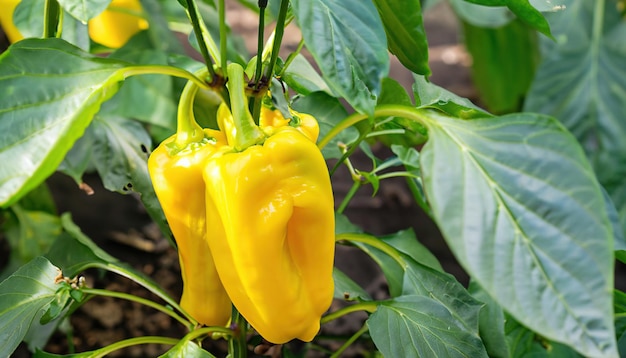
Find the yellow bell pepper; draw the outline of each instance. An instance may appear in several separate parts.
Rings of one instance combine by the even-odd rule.
[[[292,119],[286,119],[278,109],[273,109],[263,105],[260,114],[259,125],[266,135],[270,136],[279,128],[289,125],[295,127],[312,141],[316,142],[319,135],[319,125],[316,119],[312,116],[308,114],[300,113],[290,108],[289,110],[292,117]]]
[[[148,23],[142,18],[136,15],[141,13],[142,8],[139,0],[113,0],[106,10],[88,22],[88,29],[90,37],[95,41],[110,48],[118,48],[125,44],[132,36],[141,30],[148,28]],[[13,43],[20,40],[24,37],[15,26],[13,20],[13,14],[17,6],[21,0],[0,0],[0,23],[10,42]]]
[[[89,35],[94,41],[110,48],[118,48],[124,45],[133,35],[142,30],[148,28],[148,23],[142,18],[136,15],[142,13],[142,8],[139,0],[113,0],[106,10],[88,22]]]
[[[209,129],[202,129],[195,120],[193,114],[193,100],[199,88],[190,82],[183,90],[179,104],[177,133],[164,141],[149,155],[148,168],[154,189],[177,244],[183,283],[183,291],[180,304],[182,308],[200,323],[207,325],[225,325],[230,320],[232,304],[220,280],[206,238],[209,231],[206,222],[205,185],[203,181],[204,162],[210,157],[222,150],[229,150],[224,136],[221,132]]]
[[[0,25],[11,43],[17,42],[23,38],[19,31],[14,24],[13,19],[13,14],[18,4],[21,0],[0,0],[0,8],[2,9],[0,12]]]
[[[204,179],[206,187],[207,223],[210,233],[207,237],[219,275],[234,305],[256,331],[268,341],[279,344],[296,338],[306,341],[312,340],[319,330],[321,315],[329,308],[333,295],[332,271],[334,258],[334,204],[328,169],[319,149],[311,140],[298,130],[289,126],[277,127],[263,143],[249,146],[242,151],[221,152],[205,161]],[[218,123],[233,123],[225,104],[218,111]]]

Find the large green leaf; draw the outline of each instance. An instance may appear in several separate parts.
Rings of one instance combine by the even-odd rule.
[[[0,356],[9,357],[23,339],[32,324],[38,324],[35,320],[44,308],[54,300],[56,288],[56,278],[60,271],[43,257],[37,257],[0,283]]]
[[[584,354],[592,356],[615,356],[616,352],[612,320],[611,291],[613,283],[612,232],[603,195],[589,164],[575,139],[554,118],[531,114],[520,114],[471,120],[461,120],[445,116],[437,112],[423,112],[429,132],[429,140],[420,155],[426,193],[432,208],[433,215],[456,257],[469,273],[501,306],[522,323],[545,337],[571,345]]]
[[[26,39],[13,45],[0,56],[0,163],[0,206],[8,206],[45,180],[58,166],[75,141],[81,136],[101,104],[115,93],[123,79],[123,63],[89,55],[60,39]]]
[[[351,0],[292,0],[293,13],[301,30],[305,44],[315,60],[331,89],[361,113],[372,113],[380,91],[382,78],[389,73],[389,59],[384,29],[376,8],[371,1]]]
[[[430,75],[430,69],[428,65],[428,45],[422,17],[422,12],[420,0],[373,0],[377,8],[384,26],[387,38],[389,51],[393,53],[404,66],[413,72],[426,76]]]
[[[545,42],[545,58],[539,67],[525,104],[525,110],[544,113],[558,118],[580,141],[594,165],[598,177],[609,193],[620,213],[620,218],[626,233],[626,145],[626,65],[626,25],[617,8],[617,0],[597,1],[583,1],[563,0],[567,10],[548,16],[555,35],[557,42]]]
[[[453,357],[465,357],[469,358],[488,357],[479,337],[465,330],[464,326],[458,323],[448,310],[437,301],[425,296],[410,295],[401,297],[382,303],[367,321],[371,336],[378,349],[382,352],[385,357],[401,357],[405,358],[418,357],[436,357],[440,358]]]

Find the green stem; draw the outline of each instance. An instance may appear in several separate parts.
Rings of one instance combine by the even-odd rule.
[[[324,324],[339,318],[343,316],[354,312],[365,311],[371,313],[375,312],[378,306],[376,302],[369,301],[365,302],[362,302],[347,306],[336,311],[328,314],[322,317],[320,323]]]
[[[392,173],[387,173],[379,175],[378,178],[381,180],[396,177],[407,177],[414,178],[415,176],[416,175],[406,172],[390,172]]]
[[[344,351],[351,345],[362,335],[370,329],[366,326],[368,325],[362,325],[364,326],[360,329],[352,336],[336,351],[328,358],[339,358]]]
[[[118,292],[100,289],[90,288],[85,288],[79,289],[84,293],[88,294],[108,297],[117,298],[139,303],[157,310],[166,314],[171,317],[175,319],[182,324],[187,327],[193,327],[193,323],[186,320],[182,317],[171,310],[153,301],[129,294],[121,292]]]
[[[195,0],[186,0],[187,8],[187,14],[192,24],[193,29],[201,54],[204,59],[210,78],[215,79],[215,73],[213,67],[214,62],[209,52],[206,38],[208,37],[212,43],[210,36],[204,36],[207,32],[198,10]],[[215,56],[216,59],[221,57]],[[226,34],[222,34],[223,37]]]
[[[220,0],[219,5],[219,18],[220,40],[220,68],[224,69],[227,65],[227,42],[228,36],[226,36],[227,32],[226,19],[226,14],[225,10],[226,6],[225,4],[225,0]]]
[[[259,11],[259,22],[257,42],[257,51],[256,68],[254,81],[255,85],[255,89],[258,89],[260,82],[262,74],[262,62],[263,46],[265,21],[265,12],[267,4],[267,0],[258,0]]]
[[[60,7],[57,0],[45,0],[44,7],[44,16],[43,37],[46,38],[56,37],[58,29],[59,20],[60,14]]]
[[[282,41],[283,36],[286,23],[286,18],[288,10],[289,0],[281,0],[281,4],[277,21],[276,27],[274,33],[274,39],[273,43],[271,56],[270,61],[266,69],[265,74],[265,78],[271,78],[273,74],[274,67],[277,60],[278,55]]]
[[[244,71],[242,66],[236,63],[232,63],[227,66],[228,78],[227,84],[230,97],[230,106],[233,120],[233,124],[235,128],[234,133],[227,132],[226,135],[230,137],[234,143],[230,143],[236,150],[241,151],[253,145],[259,144],[264,141],[265,136],[259,127],[255,123],[249,109],[247,96],[245,92]]]
[[[151,284],[151,282],[120,266],[116,266],[115,264],[101,264],[97,263],[88,267],[100,268],[127,278],[140,285],[166,302],[167,304],[183,314],[189,323],[190,321],[195,327],[197,321],[183,310],[177,301],[173,299],[163,291]]]
[[[233,331],[225,327],[215,326],[211,326],[207,327],[204,327],[196,329],[192,331],[185,336],[185,339],[191,341],[203,336],[208,336],[214,333],[217,333],[229,336],[233,336]]]
[[[190,81],[184,87],[179,100],[177,116],[177,129],[175,143],[177,150],[181,150],[191,143],[203,141],[204,137],[204,132],[202,128],[195,119],[193,110],[194,100],[199,88],[195,83]],[[203,71],[206,75],[206,71]]]
[[[423,124],[429,120],[421,113],[422,110],[417,108],[401,105],[382,105],[375,109],[373,116],[378,117],[395,116],[415,120]],[[343,120],[330,130],[318,143],[318,147],[321,149],[325,147],[330,141],[342,131],[368,118],[367,114],[354,113]]]
[[[159,65],[143,65],[139,66],[132,66],[122,69],[124,78],[127,78],[131,76],[147,74],[155,74],[170,75],[176,77],[183,78],[193,82],[197,86],[202,89],[212,89],[205,81],[199,78],[193,74],[185,70],[175,67],[171,66]]]
[[[337,214],[342,214],[346,208],[348,204],[361,186],[361,182],[359,181],[354,181],[352,186],[344,198],[337,210]]]
[[[232,320],[234,327],[234,333],[229,342],[229,357],[236,358],[247,358],[247,343],[246,339],[247,333],[247,323],[245,319],[233,305],[232,310]]]
[[[131,346],[143,344],[162,344],[174,346],[179,342],[179,339],[172,338],[168,337],[152,336],[146,336],[142,337],[137,337],[124,340],[114,343],[102,348],[95,351],[93,353],[90,357],[95,358],[99,358],[104,357],[109,354],[115,351]]]
[[[395,261],[404,269],[406,270],[407,264],[400,254],[395,248],[381,240],[373,236],[365,234],[353,233],[344,233],[336,235],[336,241],[343,241],[363,243],[376,248],[383,252],[389,256]]]

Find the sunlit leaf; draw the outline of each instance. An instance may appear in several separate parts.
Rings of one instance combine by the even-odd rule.
[[[506,6],[521,20],[546,35],[550,37],[550,26],[542,14],[537,8],[538,7],[544,11],[549,9],[553,11],[561,8],[557,6],[548,7],[553,2],[550,0],[534,0],[532,5],[528,0],[465,0],[471,3],[490,6]]]
[[[75,141],[81,136],[102,103],[116,92],[123,78],[124,63],[91,56],[62,40],[52,39],[27,39],[14,44],[0,56],[0,160],[3,164],[0,168],[0,207],[9,205],[45,180],[58,166]]]
[[[533,114],[520,114],[472,120],[458,120],[431,111],[426,115],[430,138],[420,155],[426,193],[432,208],[433,215],[456,257],[472,277],[506,310],[523,324],[545,337],[571,345],[583,354],[593,356],[616,355],[612,318],[611,291],[613,280],[612,232],[603,195],[589,164],[575,139],[552,118]]]

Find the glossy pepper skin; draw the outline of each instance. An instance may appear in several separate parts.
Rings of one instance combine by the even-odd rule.
[[[130,12],[139,13],[143,10],[139,0],[113,0],[106,10],[88,22],[88,29],[90,37],[95,41],[110,48],[118,48],[125,44],[132,36],[141,30],[148,28],[148,23],[143,19],[130,13]],[[23,35],[19,31],[14,24],[13,19],[13,14],[17,6],[21,0],[0,0],[0,23],[10,42],[13,43],[23,39]]]
[[[204,141],[191,143],[180,151],[172,150],[175,146],[176,135],[164,140],[151,154],[147,163],[153,185],[177,244],[183,281],[183,291],[180,306],[200,323],[207,325],[226,325],[231,316],[231,302],[218,276],[206,238],[207,234],[205,202],[205,185],[203,179],[204,161],[222,149],[226,142],[221,132],[205,129]]]
[[[244,150],[214,155],[205,162],[204,177],[206,187],[207,225],[212,231],[207,237],[220,278],[234,305],[258,333],[270,342],[280,344],[296,338],[310,342],[319,330],[321,317],[331,304],[334,286],[332,276],[334,256],[334,202],[328,170],[320,151],[310,139],[298,130],[290,126],[277,127],[262,144],[249,146]],[[220,118],[217,123],[230,123],[232,118]],[[227,110],[220,110],[218,116],[230,114]]]
[[[290,108],[290,113],[293,118],[291,119],[286,119],[278,109],[272,109],[266,106],[263,106],[260,114],[259,125],[266,135],[270,136],[279,128],[289,125],[295,127],[312,141],[316,142],[319,135],[319,125],[316,119],[312,116],[308,114],[300,113]]]

